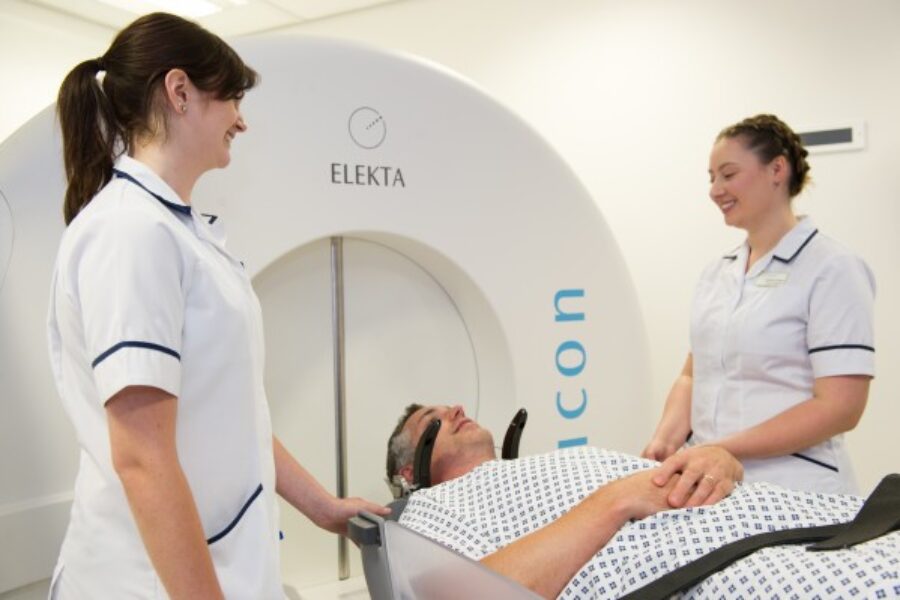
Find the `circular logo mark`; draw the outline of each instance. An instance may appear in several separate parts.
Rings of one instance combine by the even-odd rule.
[[[353,112],[350,116],[348,126],[350,135],[354,142],[361,147],[367,149],[373,149],[381,145],[385,138],[386,134],[386,125],[383,117],[377,110],[367,107],[360,107]]]

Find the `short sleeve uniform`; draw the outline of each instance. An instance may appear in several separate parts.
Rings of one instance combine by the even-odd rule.
[[[62,402],[75,427],[81,450],[70,523],[60,553],[53,589],[56,598],[165,598],[165,591],[150,562],[111,461],[105,403],[126,386],[152,386],[177,397],[176,441],[179,459],[191,489],[220,583],[228,598],[266,599],[283,597],[279,575],[277,511],[271,425],[263,384],[263,342],[260,306],[241,263],[229,254],[214,224],[181,201],[163,180],[141,163],[124,155],[117,161],[113,178],[75,218],[63,236],[53,276],[48,324],[51,361]]]
[[[749,250],[747,243],[713,263],[704,271],[695,293],[691,319],[691,350],[693,358],[692,443],[709,443],[754,426],[812,397],[815,378],[845,375],[874,376],[873,302],[875,290],[874,276],[864,262],[841,245],[819,232],[809,218],[802,218],[771,252],[757,261],[745,274]],[[856,482],[842,436],[838,435],[820,444],[788,456],[744,461],[746,481],[772,481],[790,488],[833,493],[856,493]]]

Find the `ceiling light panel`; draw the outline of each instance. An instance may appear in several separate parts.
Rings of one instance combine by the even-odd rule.
[[[27,3],[55,10],[66,15],[87,21],[104,25],[116,30],[120,29],[136,18],[132,12],[93,0],[31,0]]]
[[[195,19],[213,14],[220,11],[221,7],[217,4],[208,0],[98,0],[99,2],[139,15],[161,11],[179,15],[191,19]]]
[[[242,35],[294,25],[302,21],[298,17],[267,2],[252,1],[242,5],[238,5],[227,8],[219,12],[197,20],[201,25],[219,35],[225,37]]]
[[[303,19],[315,19],[387,3],[395,0],[267,0],[265,1],[290,12]]]

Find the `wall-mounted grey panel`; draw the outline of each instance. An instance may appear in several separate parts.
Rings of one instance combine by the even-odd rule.
[[[799,134],[804,146],[817,146],[833,144],[843,144],[853,142],[853,130],[850,126],[844,128],[804,132]]]
[[[864,149],[865,145],[866,130],[864,120],[854,120],[829,126],[807,127],[798,128],[798,134],[807,150],[812,153],[838,152]]]

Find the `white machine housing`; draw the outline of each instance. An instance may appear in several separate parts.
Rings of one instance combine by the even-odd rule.
[[[633,288],[613,237],[584,186],[550,146],[523,121],[468,82],[432,63],[339,41],[288,35],[240,39],[234,47],[263,77],[240,105],[250,129],[234,141],[231,167],[204,176],[192,201],[200,212],[217,215],[228,231],[230,250],[245,262],[262,301],[267,335],[267,386],[276,434],[325,485],[334,487],[336,470],[329,239],[338,235],[344,242],[348,474],[350,494],[388,501],[384,471],[385,441],[405,404],[461,404],[501,441],[506,425],[520,406],[530,411],[520,451],[532,454],[580,442],[637,452],[647,430],[650,381],[645,335]],[[61,205],[64,187],[59,132],[50,106],[0,146],[0,395],[3,407],[0,434],[0,592],[49,576],[65,526],[78,459],[77,443],[57,398],[47,358],[45,326],[49,280],[62,228]],[[286,507],[282,506],[284,581],[297,588],[336,579],[335,541]]]

